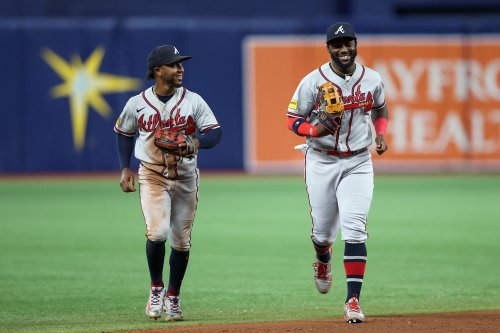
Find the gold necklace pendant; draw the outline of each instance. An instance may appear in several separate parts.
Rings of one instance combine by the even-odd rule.
[[[335,69],[331,63],[330,62],[330,67],[334,72],[336,74],[345,80],[345,81],[349,81],[351,77],[352,77],[356,70],[356,66],[355,64],[354,70],[350,73],[347,74],[339,71]]]

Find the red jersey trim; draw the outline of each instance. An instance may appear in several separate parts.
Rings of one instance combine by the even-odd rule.
[[[181,96],[177,103],[174,105],[170,112],[170,120],[172,117],[172,115],[175,110],[182,102],[185,96],[186,92],[186,88],[184,86],[183,89],[182,94]],[[161,114],[157,108],[146,98],[145,92],[146,90],[142,92],[142,96],[146,103],[153,109],[154,109],[157,114],[158,114],[160,122],[157,124],[161,124]]]
[[[353,86],[352,89],[352,96],[356,95],[355,94],[355,88],[359,83],[362,79],[364,75],[365,71],[365,67],[362,65],[361,64],[362,69],[362,73],[361,73],[360,77]]]
[[[386,103],[385,104],[385,100],[381,106],[374,107],[376,106],[373,107],[374,110],[382,109],[381,108],[385,107]]]
[[[318,68],[319,71],[322,76],[326,81],[330,82],[339,90],[340,96],[341,98],[342,96],[342,89],[337,85],[327,78],[323,71],[322,72],[321,68],[322,67]]]
[[[170,118],[172,118],[172,115],[175,110],[182,102],[185,96],[186,92],[186,88],[184,87],[183,86],[183,91],[180,99],[179,100],[174,106],[171,110],[170,113]]]
[[[146,98],[145,94],[146,90],[144,90],[141,95],[142,95],[143,98],[147,104],[159,114],[160,114],[159,110]]]
[[[115,126],[114,129],[115,132],[122,135],[129,137],[134,137],[136,132],[132,133],[125,132],[121,130]]]
[[[352,152],[351,151],[349,144],[349,138],[351,130],[352,123],[354,115],[354,112],[349,113],[351,114],[350,121],[349,119],[348,133],[346,137],[346,144],[348,151],[348,152]]]
[[[292,112],[287,112],[287,116],[289,117],[298,118],[306,118],[303,115],[294,113]]]
[[[221,126],[218,124],[213,124],[199,132],[202,134],[204,134],[211,130],[215,128],[219,128]]]
[[[348,150],[348,152],[352,152],[351,151],[349,144],[349,139],[352,127],[352,124],[354,116],[354,112],[351,112],[351,116],[349,121],[348,132],[346,138],[346,146]],[[361,64],[362,70],[360,77],[355,83],[352,88],[352,96],[356,95],[355,94],[355,89],[356,87],[361,81],[364,76],[365,72],[365,67]],[[353,105],[349,105],[349,106],[345,108],[347,110],[356,108],[361,107],[363,103],[357,103]]]

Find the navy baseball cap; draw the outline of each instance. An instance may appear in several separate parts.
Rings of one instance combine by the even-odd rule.
[[[163,65],[168,65],[193,58],[190,56],[182,56],[175,46],[171,45],[162,45],[154,48],[150,53],[147,60],[147,68],[150,70],[156,67]]]
[[[333,40],[339,38],[351,38],[357,40],[357,36],[353,27],[350,23],[344,22],[338,22],[328,27],[326,37],[326,43],[328,43]]]

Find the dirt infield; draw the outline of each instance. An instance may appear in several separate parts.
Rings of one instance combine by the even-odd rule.
[[[333,333],[354,332],[387,333],[416,332],[423,333],[431,332],[435,333],[450,332],[500,332],[500,311],[486,311],[482,312],[446,313],[437,314],[407,315],[387,317],[369,317],[364,324],[348,324],[340,319],[305,321],[272,322],[258,323],[221,324],[186,326],[175,327],[175,323],[164,323],[166,328],[137,331],[127,331],[127,333],[239,333],[293,333],[297,332],[306,333],[335,332]]]

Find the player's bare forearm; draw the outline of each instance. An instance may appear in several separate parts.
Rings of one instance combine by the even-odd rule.
[[[121,171],[120,186],[123,192],[134,192],[136,191],[134,181],[135,183],[134,175],[132,171],[128,168],[123,168]]]

